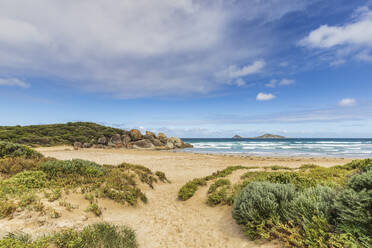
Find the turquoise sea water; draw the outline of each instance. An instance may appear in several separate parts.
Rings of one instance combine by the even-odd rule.
[[[195,148],[185,149],[185,151],[200,153],[213,153],[236,154],[262,156],[285,156],[312,157],[316,156],[329,157],[346,157],[365,158],[372,157],[372,139],[308,139],[304,138],[298,139],[224,139],[220,138],[210,139],[201,139],[197,138],[193,139],[189,139],[185,138],[184,141],[193,144]]]

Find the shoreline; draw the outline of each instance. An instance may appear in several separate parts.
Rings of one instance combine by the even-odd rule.
[[[223,157],[253,158],[258,159],[285,159],[306,160],[310,159],[312,160],[316,159],[323,160],[331,159],[340,160],[352,160],[365,159],[370,157],[361,158],[361,157],[335,156],[320,156],[314,155],[304,156],[274,155],[260,156],[262,155],[254,155],[243,153],[230,153],[198,152],[180,149],[168,150],[144,149],[136,149],[114,148],[107,148],[103,149],[97,148],[80,148],[79,150],[75,150],[72,146],[65,145],[61,146],[39,147],[33,148],[36,150],[41,152],[60,151],[62,150],[67,151],[105,151],[109,152],[132,153],[152,153],[175,154],[184,154],[201,155]]]

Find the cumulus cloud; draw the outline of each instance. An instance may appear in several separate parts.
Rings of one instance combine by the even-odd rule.
[[[356,100],[352,98],[346,98],[342,99],[339,103],[339,106],[345,107],[354,106],[356,104]]]
[[[256,96],[256,100],[261,101],[266,101],[274,99],[276,96],[270,93],[266,94],[268,93],[261,93],[263,92],[257,94],[259,95]]]
[[[24,88],[29,88],[31,85],[28,83],[23,81],[16,78],[0,78],[0,86],[14,86]]]
[[[280,80],[275,79],[269,80],[271,81],[267,84],[265,84],[266,87],[275,88],[277,86],[286,86],[291,85],[295,83],[295,80],[293,79],[288,79],[284,78]]]
[[[260,61],[255,61],[253,64],[244,66],[240,68],[234,65],[229,67],[226,72],[228,76],[228,77],[233,78],[241,77],[257,73],[261,71],[265,65],[265,62],[262,60],[258,60]]]
[[[336,26],[323,25],[312,31],[304,38],[298,44],[311,48],[328,49],[336,49],[336,58],[331,63],[331,65],[340,65],[339,61],[344,61],[343,57],[350,55],[362,60],[368,61],[368,55],[372,48],[372,10],[365,6],[355,10],[352,16],[353,21],[342,25]],[[362,49],[362,53],[358,52]]]
[[[244,37],[231,35],[227,30],[233,30],[236,19],[270,21],[280,18],[288,12],[303,9],[306,5],[303,0],[284,0],[279,2],[275,0],[261,1],[221,0],[217,1],[187,0],[160,0],[156,1],[138,0],[100,0],[78,1],[38,0],[24,2],[20,4],[13,0],[1,0],[0,5],[0,75],[10,74],[20,78],[39,77],[58,80],[77,88],[85,90],[110,94],[120,97],[138,97],[172,95],[203,94],[223,87],[226,81],[216,76],[215,71],[223,71],[231,65],[241,65],[231,67],[231,77],[235,79],[256,73],[264,67],[264,63],[261,59],[265,49],[265,42],[253,35],[258,27],[250,26],[250,36]],[[247,61],[254,61],[248,66]]]

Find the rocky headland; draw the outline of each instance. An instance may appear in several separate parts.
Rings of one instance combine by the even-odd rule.
[[[158,135],[150,131],[146,131],[143,135],[139,129],[133,129],[129,131],[123,131],[122,134],[117,133],[109,136],[102,136],[97,139],[92,138],[91,142],[83,142],[76,141],[73,145],[75,149],[86,148],[116,148],[139,149],[148,149],[165,150],[188,148],[194,147],[188,143],[184,143],[180,138],[176,137],[172,137],[168,138],[165,133],[158,133]]]

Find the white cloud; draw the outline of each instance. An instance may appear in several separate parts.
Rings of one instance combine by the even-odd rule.
[[[246,20],[258,20],[262,23],[280,18],[289,12],[302,9],[306,6],[305,1],[301,0],[234,1],[226,0],[213,1],[193,0],[160,0],[156,1],[140,0],[101,0],[77,1],[38,0],[19,2],[12,0],[0,0],[0,75],[13,75],[18,78],[41,77],[48,79],[51,84],[54,78],[76,88],[123,97],[135,97],[203,94],[223,87],[226,81],[216,77],[215,71],[222,72],[231,65],[246,65],[247,61],[257,61],[251,65],[233,68],[230,79],[235,79],[259,72],[264,66],[264,61],[260,60],[267,51],[267,43],[272,41],[271,37],[263,35],[261,28],[251,24],[249,36],[230,35],[234,30],[237,21]]]
[[[354,21],[337,26],[323,25],[312,31],[304,38],[298,44],[311,48],[328,49],[334,49],[336,52],[335,57],[331,57],[330,65],[333,66],[342,64],[346,62],[345,57],[350,56],[360,60],[370,62],[368,55],[371,51],[372,47],[372,10],[365,6],[357,9],[352,16]],[[364,50],[361,53],[360,50]]]
[[[269,94],[265,93],[261,93],[263,92],[257,94],[259,95],[256,96],[256,100],[261,101],[266,101],[274,99],[276,96],[270,93]]]
[[[0,78],[0,86],[14,86],[24,88],[29,88],[31,85],[28,83],[23,81],[16,78]]]
[[[346,98],[342,99],[339,103],[339,106],[345,107],[354,106],[356,104],[356,100],[352,98]]]
[[[279,80],[273,79],[269,81],[271,82],[267,84],[265,84],[266,87],[275,88],[278,81]]]
[[[261,71],[265,65],[265,62],[262,60],[258,60],[260,61],[255,61],[253,64],[244,66],[242,68],[238,68],[238,67],[234,65],[229,67],[226,72],[226,73],[230,78],[234,78],[246,76],[248,75],[257,73]]]
[[[346,24],[342,26],[333,26],[323,25],[316,29],[310,32],[311,33],[300,42],[303,44],[312,47],[325,48],[329,48],[340,45],[351,45],[372,46],[372,11],[367,8],[362,12],[358,12],[358,18],[354,22]]]
[[[279,85],[281,85],[285,86],[290,85],[295,83],[295,80],[291,79],[287,79],[285,78],[281,80],[280,79]]]
[[[295,80],[291,79],[288,79],[284,78],[280,80],[274,79],[271,80],[270,83],[264,85],[267,87],[274,88],[279,85],[280,86],[287,86],[295,83]]]
[[[235,82],[235,84],[239,87],[243,86],[247,83],[241,78],[238,78]]]

